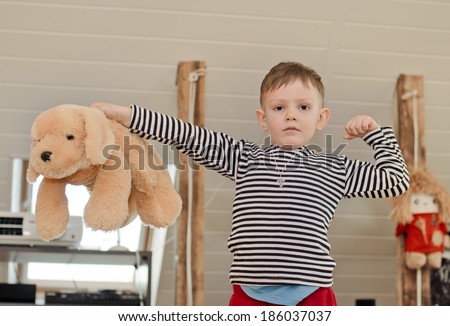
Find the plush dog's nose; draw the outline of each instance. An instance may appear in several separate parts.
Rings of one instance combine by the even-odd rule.
[[[41,153],[41,158],[44,162],[49,161],[50,161],[52,153],[53,152],[47,151],[43,151],[45,152]]]

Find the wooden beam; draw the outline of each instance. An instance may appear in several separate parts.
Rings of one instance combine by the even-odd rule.
[[[188,161],[187,155],[179,154],[180,169],[179,174],[179,192],[183,203],[183,207],[177,223],[177,268],[176,291],[176,305],[188,305],[188,299],[189,295],[188,282],[192,283],[192,305],[204,305],[204,208],[204,172],[203,167]],[[188,61],[186,62],[180,62],[178,66],[177,82],[178,88],[178,117],[184,121],[189,122],[189,116],[190,88],[191,86],[189,78],[190,74],[197,71],[206,69],[204,61]],[[205,87],[204,76],[200,76],[196,83],[196,87],[194,109],[193,113],[194,119],[193,123],[201,127],[204,127],[204,91]],[[191,270],[189,270],[187,254],[189,237],[191,240]],[[192,207],[189,207],[189,185],[192,181]],[[192,169],[192,180],[189,179],[189,168]],[[190,271],[193,279],[187,279]],[[191,237],[188,236],[189,227],[191,231]],[[187,221],[190,213],[192,220]]]
[[[396,87],[398,116],[397,136],[405,161],[410,171],[414,168],[414,153],[415,149],[414,142],[414,122],[413,97],[407,96],[413,92],[417,92],[416,103],[417,107],[418,155],[417,167],[424,167],[426,163],[426,155],[424,139],[425,129],[424,98],[424,91],[423,76],[417,75],[407,75],[403,74],[399,76]],[[399,236],[397,240],[397,297],[399,305],[408,306],[413,306],[417,305],[416,270],[412,270],[407,267],[405,261],[405,236]],[[430,270],[427,268],[422,268],[422,283],[421,281],[422,294],[421,299],[422,305],[431,305]]]
[[[403,74],[398,77],[397,86],[398,124],[398,130],[397,135],[399,144],[401,149],[407,166],[411,169],[414,167],[414,129],[413,98],[401,99],[404,95],[414,91],[417,91],[417,108],[419,147],[418,159],[419,157],[418,167],[424,167],[426,159],[424,136],[425,132],[424,96],[423,76],[417,75],[405,75]]]

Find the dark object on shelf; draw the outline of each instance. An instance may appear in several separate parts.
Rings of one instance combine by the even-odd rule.
[[[45,293],[45,305],[68,305],[113,306],[137,306],[141,305],[141,300],[137,293],[125,291],[123,292],[117,292],[114,290],[104,290],[96,292],[57,292],[49,291]]]
[[[17,303],[35,303],[36,297],[36,284],[16,284],[0,283],[0,302]]]
[[[374,299],[356,299],[355,304],[357,306],[375,306],[376,304],[376,300]]]

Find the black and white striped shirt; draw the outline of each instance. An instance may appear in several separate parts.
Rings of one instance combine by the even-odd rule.
[[[333,283],[332,273],[336,263],[331,257],[327,233],[339,201],[345,197],[363,197],[378,198],[395,196],[405,192],[409,185],[409,174],[391,127],[383,127],[371,132],[362,139],[374,149],[375,164],[357,160],[350,160],[344,156],[322,153],[303,147],[293,150],[286,150],[274,145],[264,148],[245,140],[238,140],[223,133],[211,131],[163,114],[132,105],[133,114],[130,129],[142,137],[173,145],[182,152],[192,157],[197,163],[214,170],[234,181],[236,185],[232,216],[232,228],[227,245],[233,256],[233,261],[230,271],[230,281],[235,284],[248,285],[302,285],[328,287]],[[282,186],[277,182],[280,178],[284,179]]]

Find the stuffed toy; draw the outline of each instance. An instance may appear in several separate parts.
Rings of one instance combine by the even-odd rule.
[[[424,267],[435,269],[441,268],[444,247],[450,247],[450,241],[447,232],[447,225],[450,214],[450,198],[444,186],[437,182],[428,170],[424,169],[418,169],[410,173],[410,188],[405,194],[392,198],[393,206],[391,217],[398,222],[396,229],[396,236],[405,235],[405,262],[407,267],[414,270]]]
[[[67,184],[85,186],[90,193],[89,200],[84,209],[83,223],[94,230],[113,231],[125,226],[138,215],[143,224],[156,227],[165,227],[173,223],[181,210],[181,199],[174,187],[169,174],[163,165],[160,157],[149,143],[120,124],[107,118],[100,110],[82,106],[64,104],[47,110],[38,115],[32,126],[31,132],[32,140],[27,177],[28,182],[33,183],[39,175],[44,176],[38,190],[35,210],[37,230],[43,240],[48,241],[60,238],[64,234],[69,218],[68,201],[64,191]]]

